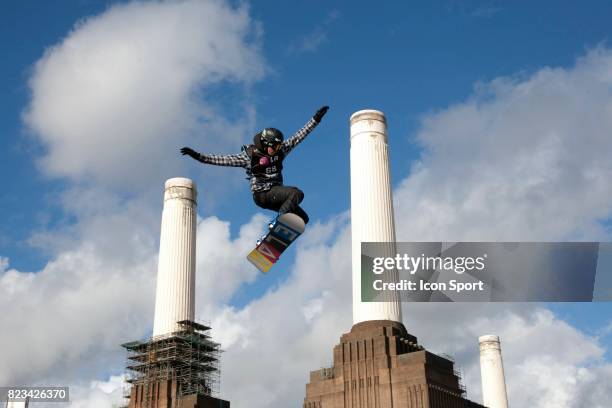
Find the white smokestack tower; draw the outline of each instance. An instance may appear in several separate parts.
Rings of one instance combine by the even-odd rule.
[[[195,259],[196,237],[196,206],[197,194],[196,187],[192,180],[185,178],[172,178],[165,182],[164,203],[162,216],[155,310],[153,336],[168,334],[179,330],[178,321],[185,320],[194,320],[195,308]]]
[[[28,408],[29,404],[28,401],[18,402],[14,402],[8,401],[10,402],[7,402],[5,407],[8,408]]]
[[[479,336],[481,376],[482,380],[483,404],[489,408],[507,408],[508,406],[505,380],[499,336],[494,335]]]
[[[375,110],[363,110],[354,113],[350,119],[350,157],[351,179],[351,212],[353,291],[353,318],[354,324],[364,321],[381,320],[389,320],[401,323],[401,309],[397,295],[385,302],[361,302],[361,242],[395,242],[395,232],[388,152],[386,119],[382,112]]]

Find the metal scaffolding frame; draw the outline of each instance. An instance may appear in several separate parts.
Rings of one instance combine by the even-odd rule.
[[[177,385],[176,398],[193,394],[215,396],[219,394],[220,372],[220,344],[213,341],[208,333],[211,328],[203,324],[188,320],[179,321],[180,330],[169,334],[153,337],[145,341],[135,341],[120,345],[127,350],[127,362],[126,367],[128,372],[126,382],[132,386],[137,385],[145,386],[159,381],[176,380]]]

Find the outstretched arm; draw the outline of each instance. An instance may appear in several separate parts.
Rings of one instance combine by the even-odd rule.
[[[203,163],[222,166],[239,167],[249,167],[249,160],[247,155],[244,151],[238,154],[228,155],[221,155],[203,154],[196,151],[188,147],[184,147],[179,150],[183,155],[187,155]]]
[[[283,143],[282,148],[286,154],[287,154],[300,143],[304,140],[309,133],[318,125],[323,117],[326,113],[329,108],[328,106],[322,106],[304,126],[293,135],[285,141]]]

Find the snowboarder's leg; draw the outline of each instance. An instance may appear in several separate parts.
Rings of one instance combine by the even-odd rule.
[[[281,197],[284,197],[284,201],[278,210],[279,214],[290,213],[288,212],[294,213],[299,204],[304,198],[304,193],[300,189],[293,187],[279,186],[275,188],[283,189],[280,193]]]
[[[270,210],[277,211],[282,203],[275,199],[275,195],[270,190],[263,192],[257,192],[253,194],[253,199],[256,205],[261,208]]]
[[[304,220],[304,223],[307,223],[309,218],[303,209],[299,207],[299,203],[304,199],[304,193],[299,189],[294,187],[282,186],[273,186],[269,191],[256,193],[253,196],[255,203],[262,208],[278,211],[279,215],[286,213],[294,213]]]

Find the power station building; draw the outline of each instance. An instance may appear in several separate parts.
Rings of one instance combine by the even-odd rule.
[[[218,398],[220,345],[213,341],[209,333],[211,328],[195,321],[195,265],[197,192],[194,182],[185,178],[175,178],[166,180],[162,218],[153,335],[149,340],[129,342],[122,345],[127,351],[128,384],[131,384],[128,408],[229,408],[229,402]]]
[[[303,408],[481,408],[483,406],[465,399],[465,389],[451,359],[430,353],[419,344],[416,337],[408,333],[402,322],[401,305],[397,297],[380,302],[362,302],[361,297],[361,242],[388,242],[392,247],[395,240],[395,228],[389,166],[386,119],[382,112],[374,110],[363,110],[353,114],[350,119],[351,205],[353,300],[353,326],[349,332],[341,336],[340,341],[333,349],[333,366],[311,372]],[[390,247],[389,251],[393,253],[396,249]]]
[[[333,351],[333,366],[310,372],[302,408],[486,408],[468,399],[459,374],[451,358],[428,352],[403,325],[400,300],[395,291],[378,302],[364,302],[361,298],[361,242],[387,242],[389,255],[395,253],[395,227],[389,165],[386,120],[382,111],[364,110],[352,115],[350,121],[353,323],[351,330],[341,336]],[[194,183],[185,177],[166,180],[162,218],[153,333],[151,339],[122,344],[127,351],[128,382],[130,386],[128,408],[229,408],[229,402],[218,398],[220,347],[210,336],[210,327],[195,321],[195,259],[197,191]],[[498,336],[482,336],[480,342],[484,403],[490,408],[508,408]],[[385,279],[397,280],[396,271],[389,271]],[[279,352],[279,364],[292,364],[283,360]]]

